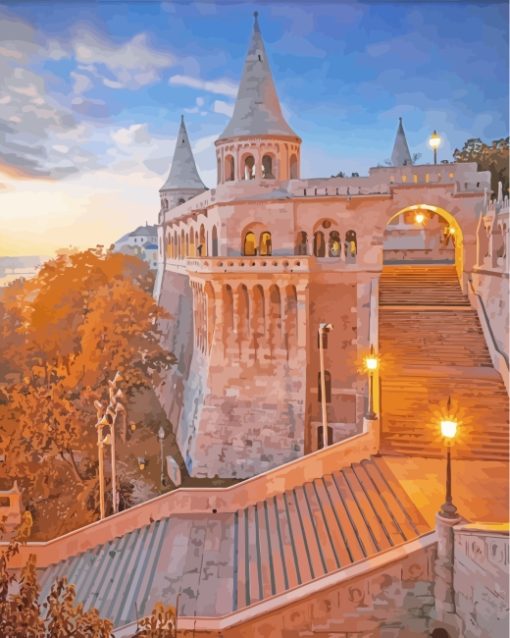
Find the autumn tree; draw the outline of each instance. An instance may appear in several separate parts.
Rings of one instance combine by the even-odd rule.
[[[0,452],[6,456],[2,471],[11,478],[18,478],[25,495],[47,498],[57,493],[58,480],[63,485],[71,478],[73,490],[82,490],[81,503],[91,503],[90,494],[96,481],[95,401],[108,399],[108,380],[118,371],[122,374],[122,389],[128,400],[138,388],[149,388],[158,382],[158,376],[174,362],[174,356],[162,347],[158,322],[167,315],[152,298],[153,277],[145,263],[135,257],[105,251],[99,248],[61,256],[46,263],[35,278],[8,287],[0,303],[0,335],[2,342],[0,357]]]
[[[456,162],[476,162],[480,171],[490,171],[491,175],[491,189],[493,193],[497,193],[498,186],[498,182],[502,182],[504,192],[508,193],[509,185],[509,137],[492,141],[489,145],[478,138],[471,138],[466,141],[462,149],[455,149],[453,156]]]

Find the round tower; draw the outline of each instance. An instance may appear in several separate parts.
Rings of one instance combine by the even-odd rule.
[[[273,180],[283,181],[300,178],[300,150],[301,140],[289,126],[283,116],[273,80],[258,22],[257,13],[255,11],[252,37],[248,51],[232,117],[229,123],[216,142],[217,170],[217,178],[218,184],[248,180],[255,180],[262,182]]]

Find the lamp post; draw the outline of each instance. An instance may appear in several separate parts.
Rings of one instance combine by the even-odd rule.
[[[374,350],[373,345],[371,345],[370,352],[364,359],[364,364],[368,374],[368,399],[367,412],[364,418],[371,419],[375,419],[376,415],[374,411],[374,384],[373,379],[375,371],[379,368],[379,359]]]
[[[451,446],[457,432],[458,423],[451,413],[451,397],[449,397],[447,404],[447,414],[445,419],[441,420],[440,426],[442,435],[446,444],[447,455],[446,476],[446,492],[445,501],[441,507],[440,514],[443,518],[454,519],[457,517],[457,508],[452,501],[451,476]]]
[[[321,407],[322,417],[322,447],[326,447],[328,444],[327,427],[328,429],[327,420],[326,388],[325,376],[324,353],[324,335],[333,329],[333,325],[329,323],[321,323],[319,326],[319,346],[320,368]]]
[[[165,435],[165,431],[163,427],[164,426],[160,426],[158,433],[158,438],[160,445],[160,483],[163,488],[166,484],[166,479],[164,469],[164,451],[163,446]]]
[[[434,164],[437,164],[437,150],[441,143],[441,138],[437,132],[438,131],[434,130],[429,139],[429,144],[433,150],[434,158]]]

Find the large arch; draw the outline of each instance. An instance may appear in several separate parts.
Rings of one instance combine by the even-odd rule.
[[[386,228],[397,217],[411,211],[415,212],[422,210],[429,211],[435,213],[447,221],[450,227],[454,229],[455,241],[455,265],[458,277],[462,285],[463,278],[464,256],[464,250],[463,231],[456,217],[444,208],[435,205],[427,204],[414,204],[405,207],[392,214],[386,221]]]

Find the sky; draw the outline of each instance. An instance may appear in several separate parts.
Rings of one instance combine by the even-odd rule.
[[[0,256],[39,254],[51,256],[58,247],[108,245],[140,224],[157,222],[159,191],[169,170],[180,116],[184,115],[200,175],[208,187],[214,187],[216,178],[214,143],[231,116],[256,9],[284,116],[302,139],[302,177],[329,176],[340,171],[365,173],[390,157],[398,121],[402,115],[411,153],[422,153],[418,162],[432,161],[427,139],[434,128],[443,137],[438,159],[452,159],[452,151],[473,136],[488,141],[508,136],[508,6],[506,2],[460,0],[412,1],[247,2],[129,1],[0,0]]]

